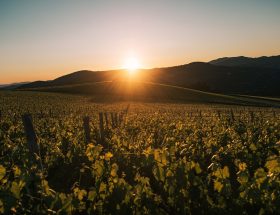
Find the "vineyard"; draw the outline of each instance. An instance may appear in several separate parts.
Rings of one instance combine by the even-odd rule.
[[[88,97],[49,93],[29,92],[0,92],[0,214],[261,214],[280,214],[280,108],[211,104],[181,104],[141,102],[95,103]]]

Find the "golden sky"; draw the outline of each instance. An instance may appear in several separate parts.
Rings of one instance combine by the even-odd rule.
[[[178,0],[170,1],[166,0],[120,1],[108,0],[104,1],[54,1],[25,1],[16,0],[12,1],[0,1],[0,83],[5,83],[52,79],[78,70],[87,69],[95,71],[123,68],[128,58],[136,58],[141,68],[151,68],[184,64],[194,61],[208,61],[219,57],[243,55],[253,57],[280,54],[280,12],[280,1],[276,0],[263,1],[259,0],[238,0],[234,1],[226,0]]]

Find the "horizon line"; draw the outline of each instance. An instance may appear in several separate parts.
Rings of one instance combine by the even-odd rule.
[[[208,63],[214,60],[215,60],[223,58],[235,58],[242,57],[255,59],[259,58],[268,57],[279,57],[280,55],[280,54],[278,55],[270,55],[252,56],[239,55],[237,56],[231,56],[219,57],[209,61],[190,61],[187,63],[179,64],[175,65],[163,66],[158,66],[146,68],[138,68],[138,70],[149,70],[163,68],[173,67],[187,65],[193,63],[197,63],[199,62],[204,63]],[[82,69],[78,70],[68,73],[64,74],[66,75],[81,71],[101,72],[111,71],[126,70],[125,68],[112,68],[110,69],[98,70],[86,69]],[[38,81],[50,81],[56,79],[56,78],[52,79],[48,79],[42,80],[44,79],[30,81],[24,80],[26,81],[14,82],[4,83],[0,83],[0,86],[17,84],[24,83],[28,83]],[[57,78],[64,76],[64,75],[60,76]]]

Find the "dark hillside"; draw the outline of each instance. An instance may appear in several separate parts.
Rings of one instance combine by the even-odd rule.
[[[212,92],[228,94],[243,94],[261,96],[280,96],[280,70],[274,68],[252,67],[226,66],[219,66],[208,63],[199,62],[195,62],[189,64],[171,67],[161,68],[157,68],[139,71],[136,78],[139,81],[167,84]],[[19,87],[19,89],[28,89],[44,87],[59,86],[88,83],[119,80],[120,81],[128,79],[127,72],[123,70],[107,71],[94,72],[86,70],[82,70],[58,78],[51,81],[40,81],[27,84]]]
[[[279,56],[275,56],[267,57],[266,56],[255,58],[251,58],[242,56],[238,57],[226,57],[213,60],[208,63],[210,63],[214,65],[225,66],[231,66],[250,67],[256,67],[267,68],[280,69],[280,54]]]

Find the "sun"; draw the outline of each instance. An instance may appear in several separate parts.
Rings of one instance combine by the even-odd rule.
[[[131,75],[136,73],[139,68],[140,65],[138,60],[136,58],[130,57],[132,58],[128,58],[125,63],[124,67],[128,72]]]

